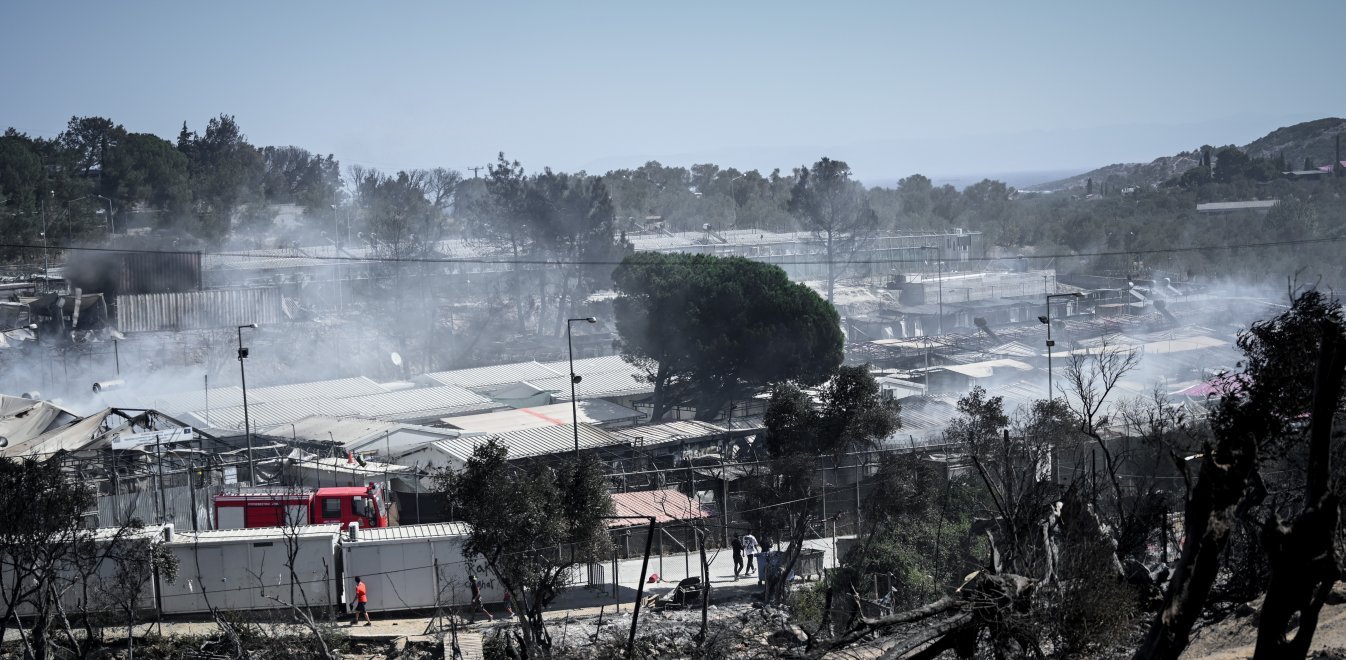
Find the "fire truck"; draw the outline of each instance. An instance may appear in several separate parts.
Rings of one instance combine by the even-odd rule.
[[[255,528],[340,523],[343,530],[353,521],[363,527],[388,527],[388,518],[380,487],[373,482],[364,487],[329,487],[312,490],[295,489],[249,488],[217,495],[214,500],[216,529]]]

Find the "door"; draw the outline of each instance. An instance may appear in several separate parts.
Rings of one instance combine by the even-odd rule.
[[[249,506],[244,509],[245,528],[278,527],[284,524],[282,517],[283,508],[277,504],[270,506]]]

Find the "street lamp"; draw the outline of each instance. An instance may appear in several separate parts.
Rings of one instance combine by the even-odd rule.
[[[736,198],[734,195],[734,182],[745,177],[747,175],[741,175],[731,179],[729,182],[729,195],[731,202],[732,217],[731,228],[737,229],[737,203]]]
[[[921,250],[935,250],[937,254],[938,292],[938,299],[939,305],[938,310],[939,314],[938,325],[938,331],[941,336],[944,334],[943,329],[943,325],[942,288],[942,247],[938,246],[922,246]]]
[[[584,317],[582,318],[571,318],[566,320],[567,342],[569,359],[572,412],[572,429],[573,433],[575,458],[578,460],[579,445],[577,415],[577,409],[575,385],[583,379],[574,373],[573,346],[571,335],[571,324],[575,322],[586,322],[592,324],[597,322],[596,317]]]
[[[1046,303],[1047,307],[1045,316],[1039,316],[1038,320],[1047,326],[1047,338],[1046,342],[1048,359],[1048,400],[1054,399],[1054,391],[1052,387],[1052,355],[1054,342],[1051,337],[1051,302],[1053,298],[1078,298],[1083,296],[1078,292],[1071,293],[1053,294],[1046,294]]]
[[[109,236],[115,235],[115,223],[113,211],[112,201],[108,198],[101,195],[94,195],[98,198],[107,202],[108,208],[108,222]]]
[[[241,382],[243,394],[243,405],[245,420],[245,433],[247,444],[247,453],[250,483],[256,486],[255,479],[253,449],[246,385],[246,378],[244,360],[249,356],[249,350],[242,345],[242,329],[248,328],[255,329],[259,326],[255,323],[237,326],[238,338],[238,350],[237,354],[240,365]]]
[[[40,196],[40,210],[42,226],[43,260],[43,267],[42,290],[45,294],[49,287],[49,267],[48,244],[48,230],[45,212],[45,204],[47,196]],[[54,198],[54,190],[49,193]]]

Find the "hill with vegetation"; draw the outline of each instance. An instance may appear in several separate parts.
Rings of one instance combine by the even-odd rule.
[[[1336,136],[1346,132],[1346,118],[1324,118],[1276,129],[1265,136],[1238,148],[1253,158],[1278,160],[1282,158],[1289,169],[1299,169],[1330,164],[1334,158]],[[1091,178],[1097,187],[1152,187],[1180,176],[1188,170],[1201,164],[1203,150],[1215,150],[1209,146],[1194,150],[1157,158],[1149,163],[1121,163],[1109,165],[1072,177],[1033,186],[1036,191],[1060,191],[1087,187]]]

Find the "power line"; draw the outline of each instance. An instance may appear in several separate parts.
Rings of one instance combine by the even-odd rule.
[[[416,257],[362,257],[295,254],[263,255],[245,252],[212,252],[181,250],[161,250],[76,246],[62,246],[54,249],[74,251],[146,254],[196,255],[266,260],[295,260],[349,262],[499,265],[586,266],[617,266],[624,262],[616,260],[576,260],[561,258]],[[957,259],[958,262],[1000,262],[1015,259],[1045,260],[1096,257],[1151,255],[1246,249],[1260,249],[1346,242],[1346,236],[1307,239],[1146,249],[1028,255],[1009,257],[966,257]],[[846,260],[805,258],[797,259],[771,260],[764,263],[783,266],[832,265],[889,265],[897,263],[926,263],[924,258],[899,259],[885,258]],[[44,246],[24,243],[0,243],[0,248],[38,250]],[[654,264],[636,264],[647,266]]]

